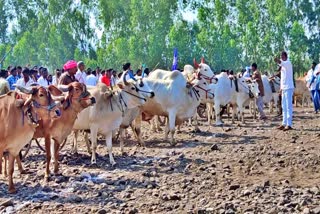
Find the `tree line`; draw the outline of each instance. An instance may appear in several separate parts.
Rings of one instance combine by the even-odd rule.
[[[1,65],[18,64],[45,65],[52,69],[60,67],[69,59],[82,60],[90,67],[96,66],[119,69],[124,62],[130,61],[134,67],[139,67],[144,64],[151,69],[155,67],[167,69],[171,67],[174,47],[178,48],[179,56],[179,68],[192,63],[192,59],[204,57],[213,70],[219,70],[223,68],[238,70],[256,61],[262,70],[273,72],[276,68],[273,58],[283,50],[287,50],[296,72],[301,74],[307,70],[312,61],[319,61],[320,23],[320,1],[290,0],[161,0],[154,1],[144,0],[80,0],[76,1],[68,0],[63,1],[51,0],[2,0],[0,4],[0,60],[7,53],[5,60]],[[197,19],[192,21],[183,19],[186,9],[197,14]]]

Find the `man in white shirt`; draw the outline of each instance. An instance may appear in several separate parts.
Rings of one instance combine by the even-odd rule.
[[[47,68],[43,68],[42,70],[42,74],[41,76],[37,81],[38,84],[44,87],[46,87],[50,85],[48,78],[47,80],[48,76],[48,72]]]
[[[91,86],[96,86],[98,81],[98,80],[96,76],[96,72],[95,70],[91,72],[89,71],[87,71],[86,85]]]
[[[85,65],[83,61],[79,61],[77,65],[78,66],[78,70],[75,75],[75,78],[79,81],[77,82],[85,84],[86,82],[87,75],[86,74],[85,69]]]
[[[284,50],[281,54],[281,61],[279,58],[275,58],[275,62],[277,62],[281,67],[281,72],[280,89],[282,93],[282,103],[283,119],[282,123],[283,124],[278,127],[279,130],[287,131],[292,129],[293,106],[292,102],[294,90],[293,75],[293,67],[291,63],[288,58],[287,54]]]
[[[17,87],[18,85],[21,86],[22,86],[26,88],[31,87],[31,86],[34,82],[32,78],[30,76],[30,70],[28,68],[24,68],[22,71],[22,78],[19,79],[16,83]]]
[[[316,113],[318,112],[320,107],[319,108],[317,100],[314,99],[316,90],[316,63],[314,62],[313,61],[311,69],[308,72],[306,78],[307,86],[311,94],[311,97],[314,105],[314,109]]]
[[[250,71],[250,67],[246,67],[245,69],[247,70],[243,73],[243,77],[249,79],[251,78]]]

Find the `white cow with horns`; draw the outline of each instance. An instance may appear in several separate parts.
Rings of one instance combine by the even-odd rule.
[[[230,79],[227,73],[223,72],[217,75],[219,81],[215,84],[211,84],[208,86],[214,94],[214,105],[216,120],[216,125],[222,125],[223,123],[220,116],[220,108],[228,104],[232,104],[233,108],[232,122],[234,122],[234,118],[238,108],[240,114],[242,123],[244,123],[244,109],[245,105],[249,102],[251,98],[257,97],[259,93],[258,84],[252,80],[248,80],[244,78],[239,76],[235,76]],[[212,117],[209,113],[208,117]],[[213,111],[208,111],[210,113]]]
[[[213,95],[208,88],[208,84],[205,79],[203,79],[200,73],[189,83],[183,75],[183,74],[178,71],[168,71],[157,69],[148,76],[145,80],[155,93],[156,94],[155,98],[146,102],[146,104],[141,107],[143,118],[145,120],[150,120],[154,115],[164,116],[168,118],[165,134],[165,139],[167,139],[170,131],[171,134],[169,143],[174,144],[174,140],[175,126],[180,124],[184,121],[194,116],[197,108],[200,103],[202,97],[206,97],[209,99],[213,99]],[[137,120],[135,125],[139,126],[139,120]]]
[[[127,81],[124,74],[123,79],[123,83],[118,83],[118,88],[110,92],[105,85],[98,85],[97,87],[89,89],[90,93],[96,98],[96,105],[95,105],[84,110],[79,114],[74,126],[74,130],[90,130],[90,134],[92,145],[92,156],[91,163],[95,165],[96,161],[97,133],[99,133],[105,136],[110,162],[113,165],[117,164],[115,163],[112,153],[112,132],[118,129],[122,123],[124,118],[124,113],[127,109],[131,109],[144,104],[150,98],[154,97],[155,93],[149,88],[148,82],[143,79],[139,79],[135,81],[131,79]]]

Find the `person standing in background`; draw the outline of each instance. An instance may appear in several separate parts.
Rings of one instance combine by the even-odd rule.
[[[258,85],[259,91],[260,91],[259,95],[256,99],[256,103],[260,116],[260,120],[266,120],[267,118],[263,110],[264,102],[263,104],[264,88],[262,80],[261,75],[257,68],[257,64],[255,63],[253,63],[251,67],[253,72],[253,74],[252,79],[256,81]]]
[[[16,84],[17,85],[25,87],[31,87],[31,86],[34,82],[30,76],[30,71],[26,66],[22,71],[22,78],[19,79]]]
[[[317,63],[313,62],[311,68],[308,72],[306,78],[307,86],[311,94],[311,97],[313,102],[315,113],[319,113],[318,112],[320,108],[319,103],[315,98],[316,88],[316,72],[315,67],[316,69],[316,64]]]
[[[96,76],[96,71],[91,71],[93,72],[87,71],[86,84],[86,85],[91,86],[96,86],[98,81],[97,77]]]
[[[75,75],[77,71],[77,62],[73,60],[69,60],[64,64],[63,68],[65,72],[62,74],[60,79],[59,82],[60,85],[67,85],[73,82],[75,82],[77,81],[75,77]]]
[[[278,58],[274,58],[275,62],[279,64],[280,67],[281,65],[281,74],[280,87],[282,98],[282,112],[283,118],[282,123],[277,129],[285,131],[292,130],[293,106],[292,102],[294,89],[293,72],[293,68],[292,64],[288,58],[287,54],[284,50],[281,54],[281,60]]]
[[[1,69],[0,74],[0,95],[3,95],[9,92],[10,91],[10,87],[8,81],[6,81],[7,71],[3,69]]]
[[[15,85],[18,80],[19,79],[17,75],[16,67],[13,67],[10,71],[10,75],[8,76],[6,80],[8,81],[10,88],[10,90],[15,90],[15,88],[14,83]]]
[[[50,83],[48,79],[48,72],[47,68],[42,68],[41,76],[37,81],[38,84],[44,87],[46,87],[50,85]]]
[[[75,78],[79,81],[77,82],[85,84],[86,82],[86,78],[87,76],[85,70],[85,65],[83,61],[79,61],[77,65],[78,69],[78,70],[75,75]]]

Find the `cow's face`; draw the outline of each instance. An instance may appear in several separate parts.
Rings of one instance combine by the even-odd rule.
[[[67,104],[65,105],[65,109],[69,107],[71,105],[73,109],[79,112],[84,109],[96,103],[96,101],[94,97],[88,92],[86,87],[84,84],[76,82],[72,82],[74,83],[71,83],[67,86],[59,86],[59,88],[66,92],[67,90],[68,94],[66,100]]]
[[[258,97],[260,92],[258,87],[258,83],[254,80],[252,82],[248,84],[251,91],[255,97]]]
[[[155,96],[154,92],[151,89],[147,83],[141,78],[136,81],[135,81],[131,79],[122,83],[118,83],[118,87],[122,89],[123,93],[121,93],[125,96],[126,96],[127,101],[129,102],[131,106],[143,105],[146,101],[146,100]]]
[[[63,92],[58,89],[54,90],[51,91],[41,86],[34,86],[30,89],[25,88],[17,85],[17,89],[23,93],[30,95],[24,104],[24,108],[28,108],[32,105],[33,109],[37,115],[37,118],[44,119],[42,120],[46,119],[57,118],[61,116],[60,106],[60,102],[62,93]]]
[[[214,95],[209,86],[209,83],[203,78],[199,76],[197,77],[199,78],[195,78],[191,83],[191,84],[193,87],[195,89],[202,99],[213,99],[214,97]]]
[[[207,80],[207,82],[212,83],[216,83],[216,79],[214,74],[210,67],[210,66],[205,63],[204,58],[202,58],[200,64],[197,63],[195,59],[194,60],[194,64],[196,71],[196,73],[200,73],[203,77],[203,78]]]

